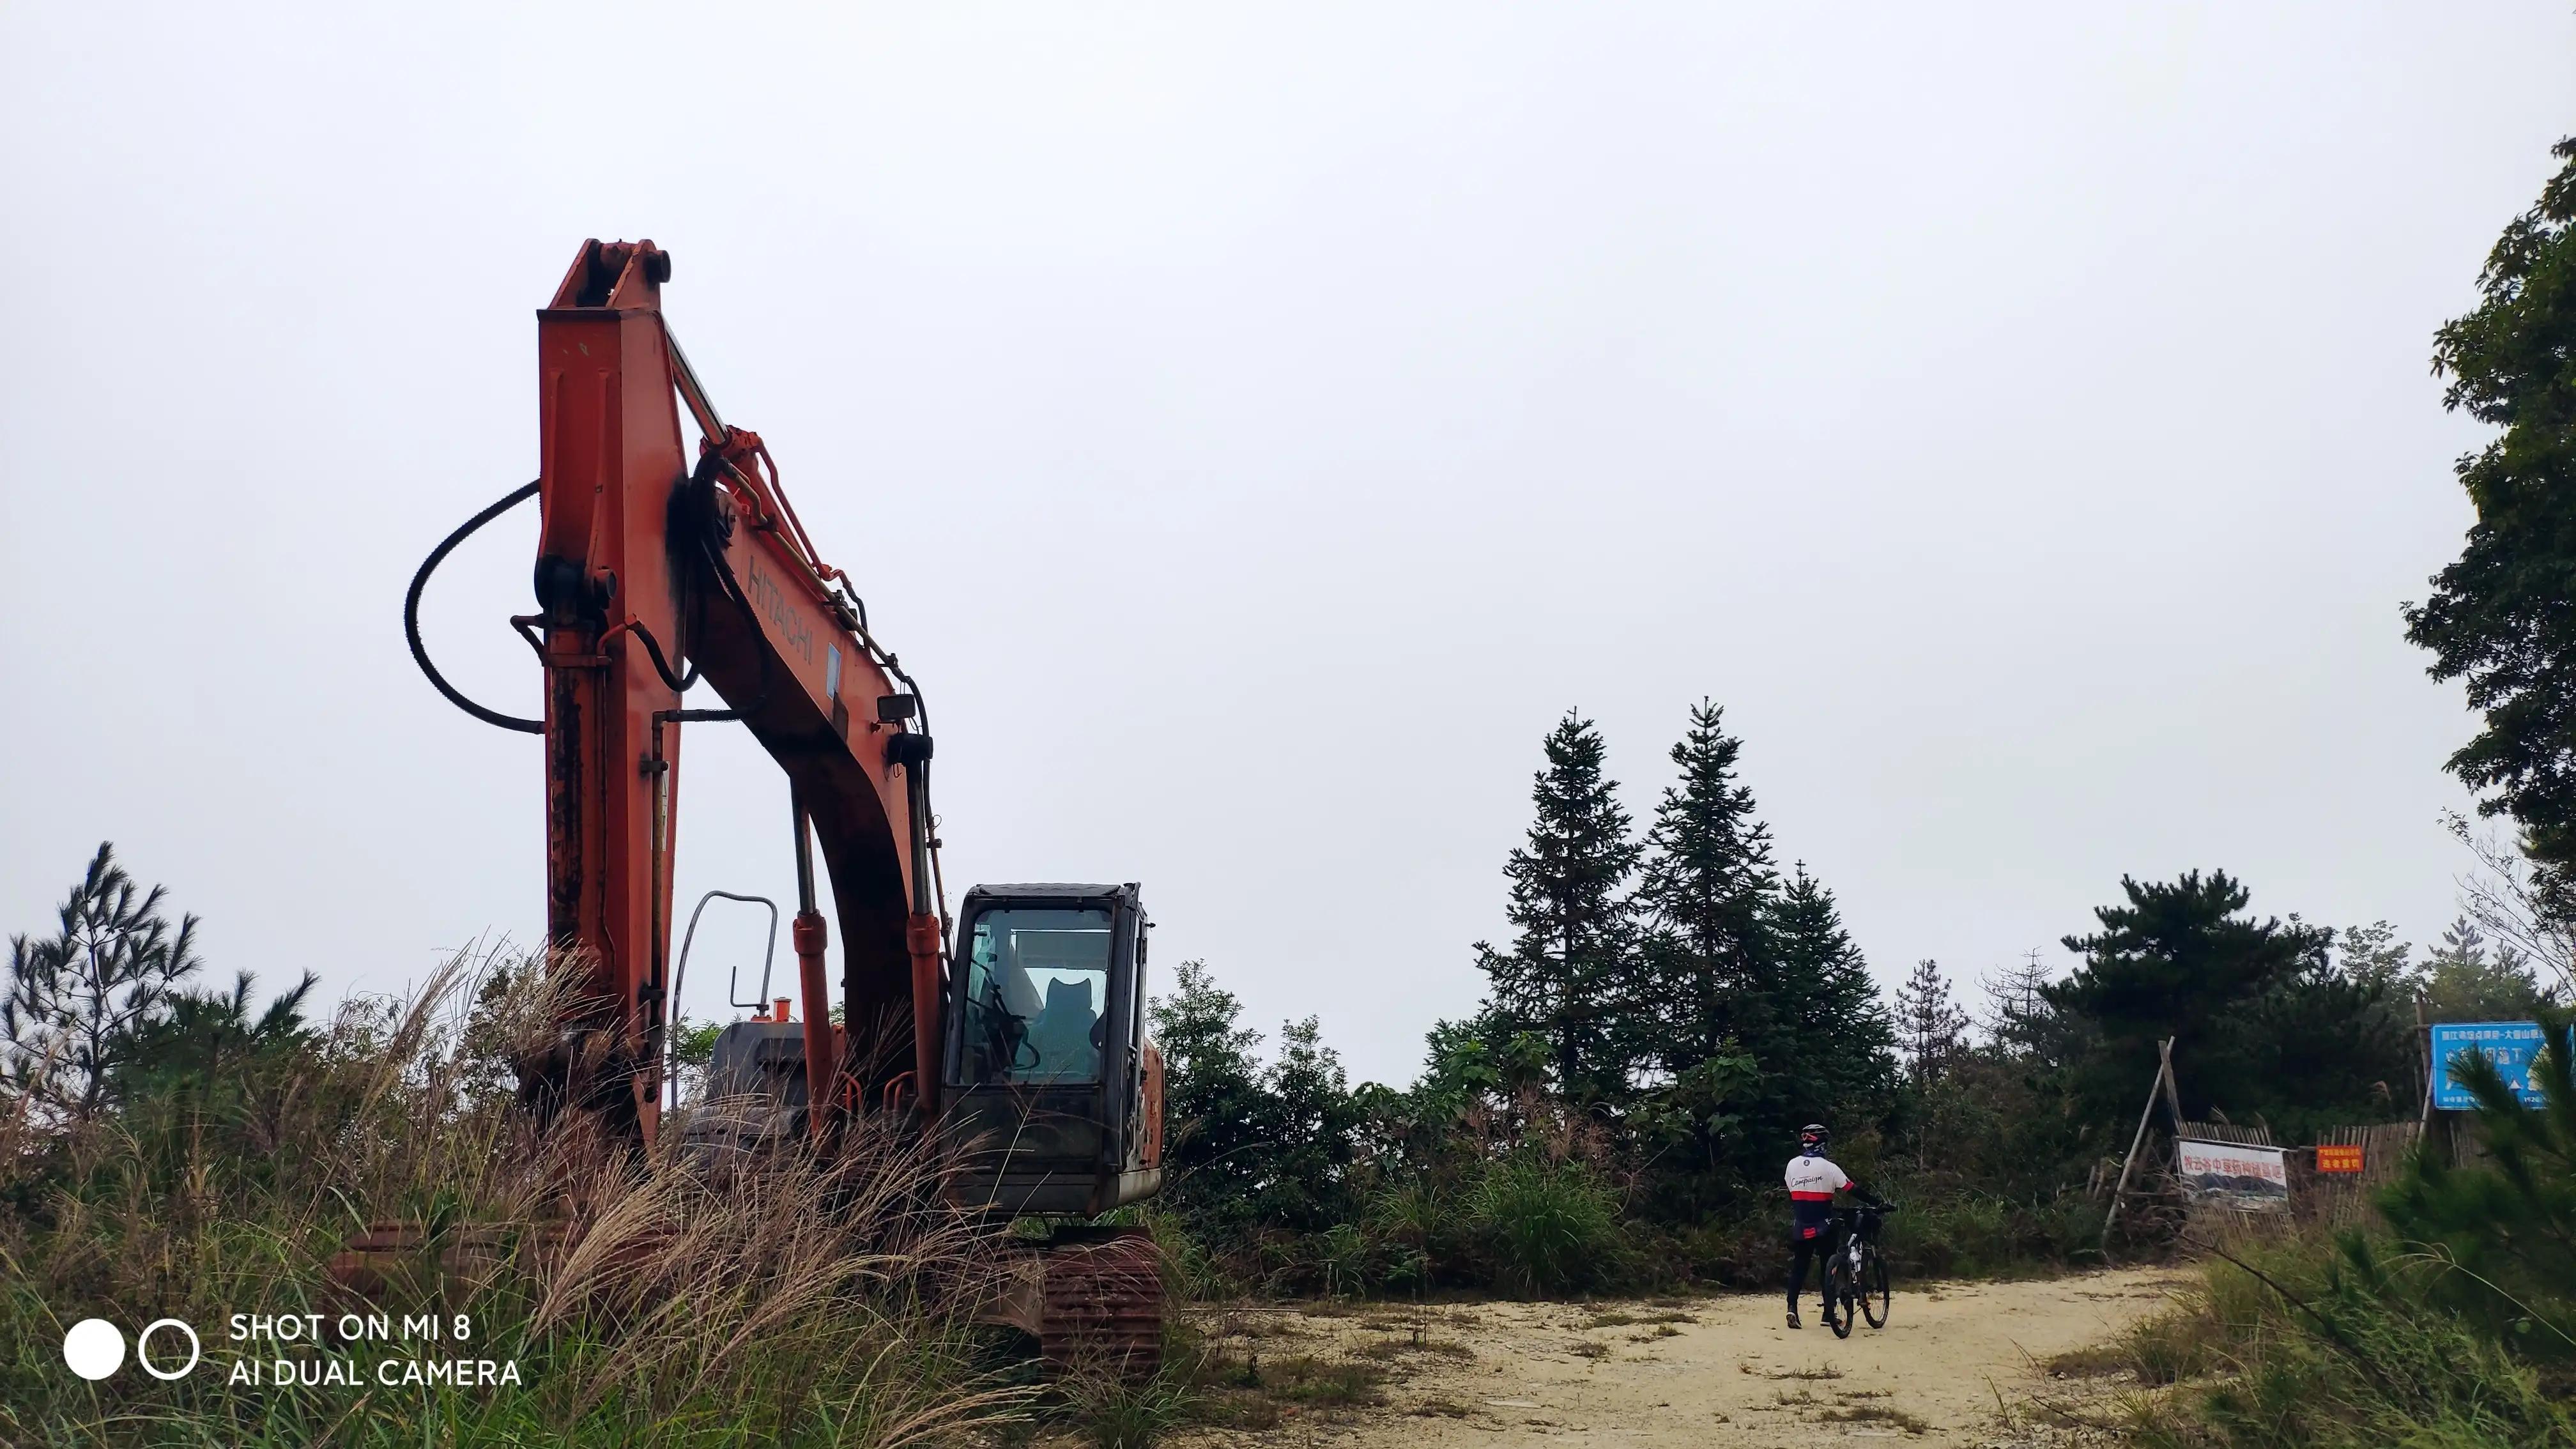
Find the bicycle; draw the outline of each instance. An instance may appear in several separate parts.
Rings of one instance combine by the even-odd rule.
[[[1885,1326],[1891,1307],[1889,1272],[1878,1242],[1883,1217],[1896,1209],[1888,1203],[1834,1211],[1835,1238],[1825,1266],[1824,1311],[1828,1325],[1838,1338],[1848,1338],[1857,1318],[1864,1318],[1874,1330]]]

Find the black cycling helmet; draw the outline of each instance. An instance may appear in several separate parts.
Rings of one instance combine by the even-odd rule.
[[[1818,1148],[1827,1144],[1830,1137],[1830,1130],[1822,1123],[1810,1123],[1800,1129],[1799,1137],[1802,1148]]]

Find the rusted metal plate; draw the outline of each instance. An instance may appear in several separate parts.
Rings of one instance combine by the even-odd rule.
[[[434,1259],[429,1253],[429,1233],[419,1222],[380,1221],[351,1236],[323,1267],[328,1280],[358,1297],[377,1301],[434,1291],[444,1280],[477,1283],[490,1279],[518,1249],[526,1230],[490,1225],[460,1225],[442,1233]],[[535,1229],[542,1250],[561,1238],[560,1228]]]

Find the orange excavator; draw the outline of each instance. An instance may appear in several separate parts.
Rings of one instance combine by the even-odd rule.
[[[1078,1223],[1154,1193],[1161,1182],[1162,1065],[1146,1030],[1144,973],[1150,928],[1136,885],[994,884],[967,891],[951,934],[930,797],[932,741],[922,689],[877,638],[848,575],[824,561],[787,499],[767,443],[722,419],[668,326],[661,302],[672,259],[653,243],[586,241],[538,321],[539,476],[458,527],[421,565],[405,604],[413,657],[443,696],[483,722],[544,737],[548,937],[560,968],[585,974],[553,1051],[522,1067],[524,1095],[544,1114],[585,1113],[639,1145],[661,1132],[688,937],[672,962],[672,892],[682,734],[689,724],[740,723],[779,764],[790,782],[797,903],[791,926],[798,1003],[764,1010],[718,1033],[708,1092],[767,1108],[730,1118],[732,1143],[802,1139],[828,1154],[855,1114],[884,1113],[968,1147],[960,1189],[978,1209],[1059,1224],[997,1312],[1036,1335],[1051,1360],[1110,1351],[1150,1361],[1160,1341],[1161,1276],[1142,1230],[1087,1228]],[[512,619],[544,671],[544,718],[514,718],[468,699],[437,671],[416,623],[422,591],[439,563],[470,534],[532,495],[540,502],[533,613]],[[841,942],[836,974],[814,863],[819,850]],[[684,699],[702,682],[722,707],[690,707]],[[683,409],[699,434],[694,458],[683,442]]]

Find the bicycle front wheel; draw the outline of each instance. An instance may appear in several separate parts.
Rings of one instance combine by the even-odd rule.
[[[1891,1301],[1890,1278],[1885,1259],[1874,1251],[1867,1255],[1859,1288],[1859,1305],[1872,1329],[1882,1328],[1888,1319]]]
[[[1825,1275],[1824,1310],[1828,1325],[1837,1338],[1848,1338],[1854,1326],[1854,1297],[1856,1290],[1850,1267],[1843,1254],[1838,1252],[1827,1262]]]

